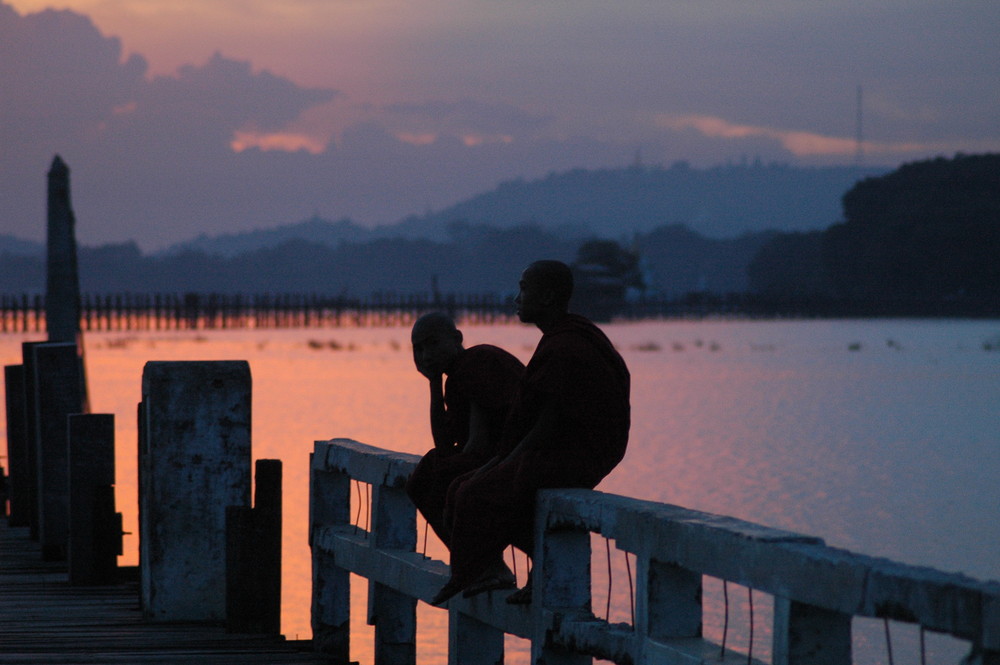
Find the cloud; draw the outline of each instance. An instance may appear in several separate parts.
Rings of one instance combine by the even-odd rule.
[[[773,141],[796,157],[845,157],[857,154],[858,147],[857,138],[834,137],[798,130],[781,129],[733,123],[718,117],[699,115],[688,115],[680,116],[662,115],[656,119],[659,126],[674,131],[693,130],[708,138],[731,140],[743,140],[759,138]],[[891,143],[863,141],[861,147],[864,153],[895,154],[917,153],[935,149],[932,145],[916,143]]]
[[[79,235],[87,244],[134,239],[147,250],[206,233],[226,233],[293,222],[317,213],[334,220],[346,216],[368,226],[447,206],[514,178],[532,178],[567,169],[625,166],[639,151],[648,165],[685,160],[704,167],[747,155],[767,160],[840,165],[853,159],[853,95],[862,64],[873,63],[869,99],[871,138],[863,147],[872,165],[949,152],[995,150],[995,106],[980,102],[995,92],[995,62],[969,86],[970,56],[953,56],[945,73],[934,66],[935,54],[920,52],[920,76],[904,77],[907,51],[883,20],[858,20],[839,32],[809,24],[832,26],[848,11],[826,6],[821,17],[787,4],[784,13],[718,10],[732,3],[576,3],[465,3],[437,0],[426,6],[394,4],[386,20],[385,4],[348,1],[306,7],[297,0],[246,7],[229,0],[189,7],[165,21],[158,13],[143,23],[161,54],[170,51],[172,69],[123,52],[119,38],[103,35],[89,18],[73,12],[48,10],[23,16],[0,0],[0,232],[38,240],[44,235],[44,175],[55,152],[71,164]],[[133,3],[87,5],[127,23],[142,13]],[[958,121],[948,136],[974,138],[945,141],[939,128],[950,117],[974,120],[981,133],[966,133]],[[953,92],[944,103],[926,92],[936,85]],[[303,78],[297,81],[256,65],[262,61]],[[895,54],[888,69],[875,48]],[[982,38],[965,52],[986,49]],[[907,23],[906,34],[925,36]]]

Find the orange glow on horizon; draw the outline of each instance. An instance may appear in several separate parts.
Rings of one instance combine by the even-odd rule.
[[[258,133],[247,131],[237,131],[229,145],[234,152],[240,153],[249,149],[256,148],[266,151],[276,151],[295,152],[304,150],[312,154],[319,154],[325,151],[326,143],[304,134],[288,133]]]
[[[692,129],[710,138],[733,139],[744,139],[757,137],[775,140],[791,153],[799,157],[820,156],[843,156],[855,154],[858,146],[855,139],[827,136],[810,132],[731,123],[723,118],[701,115],[688,115],[680,116],[660,115],[656,121],[657,125],[666,129],[677,131]],[[883,143],[864,141],[861,148],[866,152],[904,153],[932,149],[933,146],[915,143]]]

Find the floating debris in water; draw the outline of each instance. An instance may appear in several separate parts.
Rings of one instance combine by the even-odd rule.
[[[634,350],[641,351],[653,352],[661,350],[661,346],[656,342],[648,341],[649,342],[644,342],[634,346]]]
[[[335,340],[329,340],[325,342],[321,340],[311,339],[307,341],[307,345],[310,349],[317,350],[328,348],[332,350],[340,350],[344,348],[342,344]]]
[[[984,351],[1000,351],[1000,334],[999,334],[987,339],[983,341],[982,347]]]
[[[862,346],[863,345],[859,342],[853,342],[847,345],[849,346],[847,347],[849,351],[857,351],[861,350]]]

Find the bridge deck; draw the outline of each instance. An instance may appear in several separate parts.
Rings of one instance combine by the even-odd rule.
[[[276,636],[236,634],[227,633],[224,626],[193,623],[156,623],[144,621],[140,607],[137,581],[125,581],[109,586],[75,587],[69,585],[65,563],[42,561],[38,544],[30,540],[27,527],[8,527],[6,519],[0,518],[0,664],[134,664],[211,665],[254,664],[315,664],[329,662],[313,652],[309,641],[288,641]]]

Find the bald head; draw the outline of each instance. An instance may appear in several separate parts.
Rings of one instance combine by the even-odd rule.
[[[521,322],[537,324],[542,330],[566,314],[573,289],[573,274],[567,265],[559,261],[544,260],[532,263],[523,271],[519,284],[519,293],[515,300]]]
[[[457,328],[453,319],[443,312],[430,312],[417,319],[411,331],[411,340],[415,365],[420,372],[426,376],[444,374],[452,361],[463,349],[463,335]]]
[[[566,309],[573,292],[574,285],[572,271],[565,263],[555,260],[541,260],[531,263],[523,274],[542,289],[551,291],[556,306]]]

